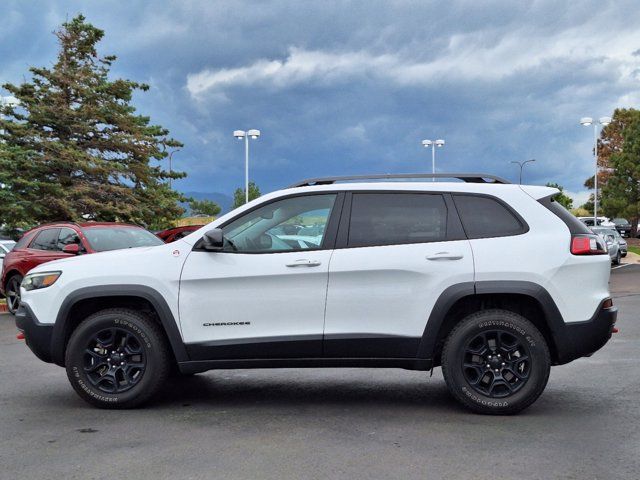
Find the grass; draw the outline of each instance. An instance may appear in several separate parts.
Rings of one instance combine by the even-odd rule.
[[[633,253],[636,254],[640,255],[640,247],[636,246],[630,246],[632,245],[628,246],[628,251]]]

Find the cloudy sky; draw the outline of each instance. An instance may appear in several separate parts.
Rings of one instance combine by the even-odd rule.
[[[635,1],[372,1],[166,1],[70,1],[30,2],[5,0],[0,7],[0,83],[22,81],[31,65],[51,65],[57,50],[52,31],[66,19],[83,12],[91,23],[107,31],[99,51],[119,56],[112,73],[151,84],[150,92],[136,95],[135,105],[187,145],[173,157],[175,165],[190,175],[177,186],[184,191],[231,192],[243,183],[243,147],[231,136],[234,129],[260,128],[263,136],[251,145],[251,177],[267,192],[305,177],[338,174],[430,171],[430,154],[419,145],[422,138],[445,138],[446,146],[437,152],[438,171],[482,171],[517,180],[517,167],[509,161],[535,158],[537,162],[526,167],[526,183],[558,182],[580,200],[586,198],[582,181],[592,173],[591,132],[577,123],[581,116],[610,115],[616,107],[640,107],[640,9]]]

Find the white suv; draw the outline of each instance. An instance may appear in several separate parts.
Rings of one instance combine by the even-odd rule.
[[[609,258],[601,240],[552,199],[559,192],[553,188],[514,185],[491,175],[438,174],[434,175],[396,175],[315,179],[260,197],[173,244],[90,255],[47,263],[33,269],[22,282],[22,303],[15,320],[31,349],[40,359],[66,367],[70,382],[80,396],[97,407],[130,408],[152,397],[170,373],[189,374],[215,369],[279,367],[394,367],[425,371],[441,365],[451,395],[477,413],[512,414],[532,404],[545,388],[551,367],[594,353],[610,339],[617,313],[608,292]],[[432,177],[454,177],[462,182],[414,181]]]

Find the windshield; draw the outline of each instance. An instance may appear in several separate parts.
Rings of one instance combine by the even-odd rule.
[[[626,219],[620,218],[615,218],[613,221],[613,223],[623,225],[629,224],[629,223]]]
[[[92,227],[83,229],[84,234],[90,245],[94,250],[99,252],[131,248],[164,245],[163,241],[151,233],[141,228],[131,227]]]

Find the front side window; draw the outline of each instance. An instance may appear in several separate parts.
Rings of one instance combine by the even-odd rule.
[[[336,194],[313,195],[292,197],[270,203],[237,218],[223,228],[223,234],[225,242],[224,250],[229,252],[268,253],[320,249],[324,240],[326,229],[336,198]]]
[[[433,242],[446,240],[447,210],[443,195],[435,194],[409,193],[354,193],[352,199],[351,216],[347,243],[349,247],[360,247]]]
[[[77,244],[82,247],[81,241],[77,233],[73,229],[67,228],[61,228],[58,238],[57,245],[57,250],[62,250],[66,245],[73,244]]]
[[[30,248],[40,250],[51,251],[55,251],[59,250],[57,246],[58,237],[60,230],[59,228],[50,228],[41,231],[37,235],[33,242],[31,243]]]
[[[465,231],[469,239],[490,238],[497,237],[518,235],[526,232],[526,228],[518,218],[505,206],[494,198],[486,197],[475,195],[461,195],[455,194],[453,198]]]

